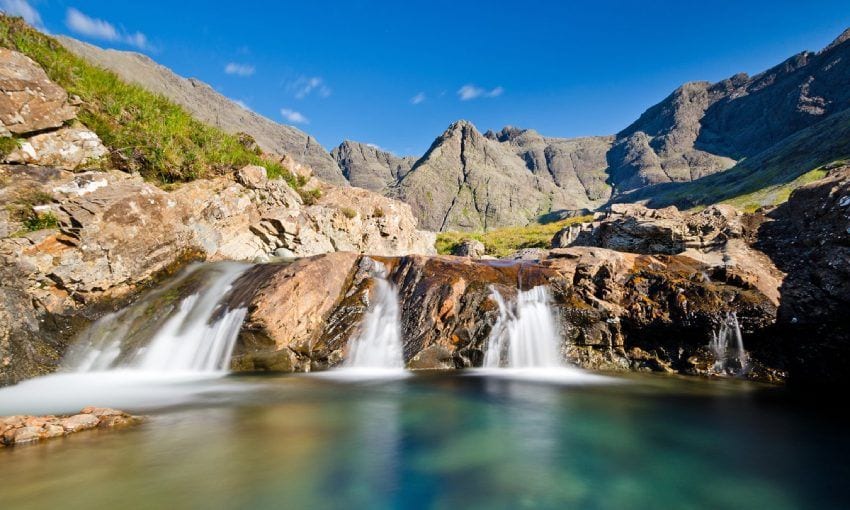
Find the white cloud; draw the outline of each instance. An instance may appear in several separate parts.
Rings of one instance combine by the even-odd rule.
[[[366,143],[365,145],[376,150],[384,152],[388,152],[387,150],[376,144],[372,143]]]
[[[244,109],[249,111],[253,111],[248,105],[245,101],[238,99],[234,99],[233,102],[238,105]]]
[[[291,123],[300,124],[308,124],[309,120],[305,116],[299,112],[295,111],[291,109],[284,108],[280,110],[280,112],[284,119]]]
[[[331,95],[331,89],[329,88],[321,77],[313,77],[301,76],[296,79],[287,85],[287,89],[291,91],[296,99],[303,99],[315,92],[320,97],[325,98]]]
[[[419,92],[419,93],[412,97],[410,101],[413,105],[419,104],[425,101],[426,100],[426,96],[424,92]]]
[[[245,77],[253,75],[255,71],[255,67],[251,65],[247,64],[243,64],[231,62],[225,66],[224,70],[226,74],[233,75],[241,76]]]
[[[457,91],[460,100],[465,101],[480,98],[492,98],[500,96],[504,93],[504,87],[498,86],[490,90],[485,89],[471,84],[466,84]]]
[[[38,11],[25,0],[2,0],[0,3],[0,10],[12,16],[18,16],[23,18],[26,22],[35,27],[41,27],[42,20]]]
[[[141,32],[128,33],[115,27],[114,25],[104,20],[90,17],[74,8],[68,8],[66,15],[66,26],[75,32],[92,38],[97,39],[114,42],[121,42],[142,49],[149,48],[147,37]]]

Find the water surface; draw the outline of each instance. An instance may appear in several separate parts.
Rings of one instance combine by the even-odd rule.
[[[792,404],[779,392],[742,384],[695,382],[653,377],[630,378],[626,384],[591,384],[585,379],[557,382],[477,375],[431,374],[373,379],[302,376],[175,378],[142,391],[148,380],[97,394],[70,373],[61,384],[84,398],[101,399],[151,417],[145,425],[123,431],[91,431],[31,446],[0,450],[0,508],[247,508],[480,509],[556,508],[619,509],[628,508],[745,509],[847,508],[848,442],[841,423]],[[55,411],[77,402],[22,397],[46,392],[48,383],[35,381],[28,387],[0,389],[0,414],[53,406]]]

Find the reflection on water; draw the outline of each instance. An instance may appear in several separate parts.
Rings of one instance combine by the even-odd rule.
[[[235,377],[191,383],[196,390],[176,405],[156,407],[142,401],[132,411],[149,413],[150,422],[128,431],[84,433],[30,447],[0,450],[0,467],[15,466],[3,471],[2,508],[364,508],[372,509],[407,508],[612,508],[838,508],[847,501],[848,441],[841,425],[794,408],[775,395],[769,399],[759,389],[637,378],[623,385],[569,385],[486,377],[464,377],[431,374],[393,380],[350,382],[303,376],[275,377]]]

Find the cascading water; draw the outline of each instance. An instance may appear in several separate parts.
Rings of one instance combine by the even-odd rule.
[[[519,291],[514,306],[509,305],[495,288],[491,290],[499,308],[499,316],[488,340],[485,355],[484,368],[556,368],[562,366],[559,351],[559,337],[557,323],[548,288],[544,286],[538,286],[526,291]]]
[[[348,357],[343,368],[362,369],[402,370],[404,366],[401,332],[400,306],[397,291],[387,278],[387,268],[375,260],[372,275],[374,285],[370,291],[370,303],[362,323],[360,333],[349,342]]]
[[[718,329],[712,332],[712,337],[709,343],[709,347],[715,355],[714,372],[721,373],[744,374],[748,369],[747,355],[743,345],[743,341],[739,323],[735,312],[729,312],[721,323]]]
[[[151,372],[220,372],[228,369],[233,348],[246,312],[245,308],[228,309],[223,301],[235,281],[249,266],[235,262],[193,266],[174,282],[125,309],[107,316],[94,323],[66,359],[64,364],[67,370],[78,372],[98,372],[118,369]],[[176,306],[165,304],[179,292],[178,286],[190,284],[196,286],[192,294],[182,299]],[[154,324],[147,324],[157,307],[171,306],[174,310]]]

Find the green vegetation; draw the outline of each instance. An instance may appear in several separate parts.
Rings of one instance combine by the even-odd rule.
[[[474,239],[482,242],[485,247],[486,254],[498,257],[504,257],[522,248],[549,248],[552,237],[560,230],[570,225],[590,221],[593,215],[589,215],[543,224],[537,223],[523,227],[508,227],[496,229],[482,233],[454,232],[443,232],[438,234],[436,244],[437,251],[441,254],[450,254],[455,247],[467,239]]]
[[[20,142],[17,138],[9,137],[2,137],[0,140],[0,158],[3,158],[19,147]]]
[[[51,194],[36,189],[32,189],[21,193],[17,196],[6,206],[12,220],[21,223],[24,228],[15,235],[20,235],[30,232],[51,228],[56,228],[58,223],[56,216],[51,211],[43,212],[36,211],[35,207],[41,205],[46,205],[51,203],[55,200]]]
[[[280,164],[263,160],[256,150],[246,147],[246,140],[201,123],[180,107],[161,96],[149,92],[138,86],[123,82],[113,73],[92,65],[71,53],[55,40],[29,27],[22,19],[0,15],[0,46],[21,52],[40,64],[51,79],[83,101],[78,117],[88,127],[94,131],[111,150],[109,163],[119,169],[138,172],[148,179],[161,184],[186,181],[226,173],[247,164],[257,164],[266,167],[270,178],[284,178],[294,189],[300,187],[298,179]]]
[[[353,209],[348,207],[345,207],[341,209],[342,214],[348,219],[352,219],[357,216],[357,212]]]
[[[762,207],[769,206],[775,206],[787,201],[792,191],[804,185],[822,178],[826,176],[827,172],[822,167],[808,172],[787,183],[767,187],[757,191],[735,197],[724,202],[732,205],[747,212],[753,212]]]
[[[384,210],[380,207],[375,207],[372,213],[372,216],[376,218],[381,218],[385,216],[385,214]]]
[[[315,205],[318,201],[319,198],[321,198],[322,194],[321,190],[316,188],[314,189],[305,189],[300,187],[296,188],[302,200],[305,205]]]

